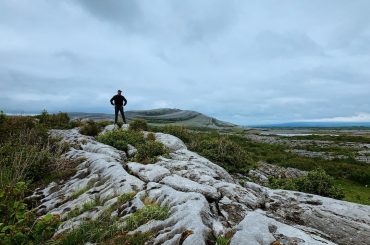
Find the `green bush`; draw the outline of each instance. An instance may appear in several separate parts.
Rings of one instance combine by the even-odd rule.
[[[157,158],[157,156],[164,155],[168,153],[168,151],[164,145],[161,142],[149,140],[144,144],[140,144],[142,145],[137,146],[137,152],[135,156],[135,161],[136,161],[147,164],[148,163],[152,163],[156,162]]]
[[[340,199],[344,197],[344,195],[343,191],[341,187],[334,184],[334,178],[327,174],[324,170],[320,169],[312,171],[310,171],[307,176],[302,178],[298,178],[297,181],[298,190],[309,193]]]
[[[83,124],[80,129],[80,133],[84,135],[92,136],[96,136],[100,131],[100,128],[96,122],[92,120],[88,120],[87,122],[83,123]]]
[[[110,145],[120,150],[127,151],[128,147],[127,144],[132,144],[130,145],[136,146],[142,144],[146,143],[145,142],[144,136],[142,132],[132,131],[119,130],[115,130],[99,135],[96,139],[100,142],[109,145]]]
[[[72,128],[80,127],[84,124],[83,123],[81,119],[73,119],[75,120],[71,120],[69,124],[69,127]]]
[[[5,116],[2,123],[0,125],[0,143],[16,140],[20,137],[23,137],[21,141],[24,140],[34,140],[38,141],[40,135],[46,142],[48,136],[46,128],[40,126],[34,118],[27,116]],[[34,142],[29,142],[32,143]]]
[[[102,120],[103,121],[98,121],[97,124],[100,128],[103,128],[107,126],[112,124],[113,122],[112,121]]]
[[[310,171],[307,176],[294,179],[276,179],[270,178],[270,187],[275,188],[293,190],[329,197],[338,199],[342,199],[344,197],[344,193],[343,189],[339,186],[335,184],[334,178],[329,175],[322,169],[317,169],[319,170]]]
[[[151,132],[149,134],[148,132],[147,139],[149,141],[155,141],[156,139],[155,134]]]
[[[42,244],[52,236],[59,223],[59,217],[48,214],[39,220],[31,207],[35,204],[26,202],[24,198],[26,193],[38,186],[42,183],[54,180],[48,176],[54,176],[54,172],[64,172],[59,170],[63,166],[58,160],[61,153],[61,148],[65,149],[65,145],[57,146],[58,140],[53,140],[49,138],[47,132],[48,126],[40,123],[35,118],[19,116],[4,116],[2,123],[0,123],[0,131],[1,135],[0,140],[0,238],[1,244]]]
[[[129,130],[140,131],[146,131],[148,130],[148,126],[147,122],[143,119],[135,119],[129,123]]]
[[[122,150],[127,152],[128,148],[128,144],[132,145],[137,148],[137,152],[135,155],[135,161],[143,163],[154,163],[159,155],[164,155],[168,153],[167,149],[161,142],[155,141],[155,136],[149,133],[147,139],[145,140],[143,132],[131,130],[126,131],[124,130],[114,130],[98,136],[97,139],[99,142],[113,146],[117,149]]]
[[[1,244],[40,244],[44,241],[50,239],[59,225],[59,216],[48,214],[38,220],[33,210],[29,210],[27,204],[22,201],[26,188],[25,182],[18,182],[15,187],[11,186],[3,187],[0,190],[0,238]]]
[[[299,190],[296,181],[296,179],[275,178],[270,177],[269,180],[269,187],[275,189],[295,190],[297,191]]]
[[[70,128],[70,124],[69,123],[70,119],[67,113],[64,113],[60,112],[56,114],[49,114],[45,109],[40,115],[34,116],[39,119],[40,124],[41,124],[49,128],[62,128],[60,129]]]
[[[370,167],[367,169],[369,169],[368,171],[364,171],[361,169],[352,169],[352,170],[349,177],[350,179],[355,181],[364,185],[370,185]]]
[[[230,137],[216,134],[210,134],[206,133],[204,134],[199,134],[190,145],[190,149],[197,151],[199,153],[205,157],[217,163],[223,167],[227,170],[231,172],[235,172],[244,173],[248,172],[251,167],[253,167],[253,161],[249,153],[238,144],[231,139]]]
[[[13,117],[15,118],[7,118],[5,123],[1,124],[0,131],[3,132],[0,142],[0,188],[6,185],[13,185],[18,182],[23,180],[30,181],[36,181],[41,179],[50,170],[49,165],[55,159],[55,155],[50,150],[51,146],[49,143],[47,132],[44,128],[40,127],[34,123],[32,118]]]

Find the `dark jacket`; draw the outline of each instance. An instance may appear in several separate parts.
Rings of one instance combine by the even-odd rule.
[[[116,106],[119,107],[125,106],[127,103],[127,101],[124,96],[120,95],[116,94],[118,95],[113,96],[110,101],[111,104]],[[114,104],[113,102],[114,100]],[[124,105],[123,103],[124,101]]]

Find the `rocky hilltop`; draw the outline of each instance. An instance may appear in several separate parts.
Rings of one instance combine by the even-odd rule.
[[[73,146],[63,157],[67,159],[80,160],[77,173],[69,179],[59,183],[52,182],[47,188],[37,190],[30,198],[38,199],[41,203],[37,209],[40,214],[52,213],[61,215],[63,221],[55,235],[59,235],[79,226],[86,220],[96,220],[107,212],[123,226],[138,210],[143,209],[149,200],[159,206],[168,208],[168,216],[161,220],[152,220],[131,230],[128,234],[135,234],[149,232],[153,234],[147,244],[216,244],[216,239],[227,234],[231,237],[230,244],[370,244],[370,206],[356,204],[299,192],[282,190],[273,190],[251,182],[240,184],[222,168],[203,157],[189,150],[181,140],[171,135],[160,133],[155,133],[156,140],[162,142],[171,151],[168,155],[160,157],[153,165],[127,161],[129,155],[135,154],[135,148],[131,147],[127,153],[98,142],[92,137],[81,135],[77,129],[69,130],[52,130],[51,135],[62,138]],[[70,215],[76,210],[80,210],[84,204],[98,199],[99,201],[93,208]],[[124,201],[119,197],[128,193],[134,193],[129,200]],[[113,126],[107,126],[104,132],[112,130]]]
[[[126,111],[125,114],[126,117],[129,121],[138,118],[143,119],[150,123],[157,124],[175,124],[195,127],[220,128],[228,128],[237,127],[234,124],[227,122],[222,121],[195,111],[187,110],[176,109],[166,108],[158,108],[160,109],[144,110],[140,110]],[[73,119],[82,119],[105,120],[114,120],[114,114],[94,113],[85,113],[71,112],[67,114]]]

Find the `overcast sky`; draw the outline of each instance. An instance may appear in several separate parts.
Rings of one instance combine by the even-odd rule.
[[[195,110],[219,119],[245,125],[250,124],[310,120],[341,120],[370,121],[370,0],[257,0],[253,1],[209,0],[180,1],[86,0],[0,0],[0,109],[9,112],[37,112],[45,109],[52,111],[113,112],[109,100],[120,88],[128,100],[127,110],[161,108],[165,107]]]

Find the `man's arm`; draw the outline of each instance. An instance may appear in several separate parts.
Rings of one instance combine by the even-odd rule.
[[[115,97],[116,96],[113,96],[110,101],[111,104],[114,105],[113,101]]]
[[[124,107],[127,103],[127,101],[125,97],[123,95],[124,105]]]

